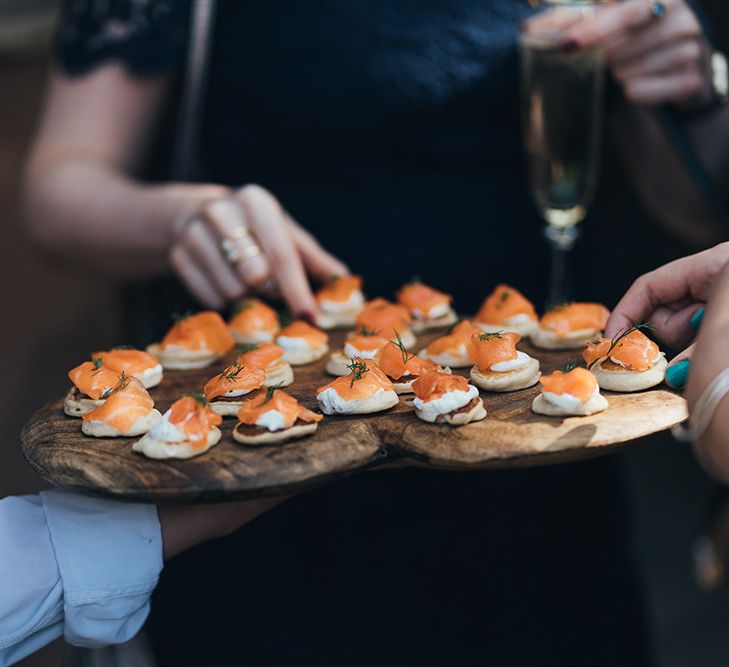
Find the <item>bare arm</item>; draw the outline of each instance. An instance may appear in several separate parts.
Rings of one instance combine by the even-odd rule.
[[[701,394],[711,381],[723,370],[729,367],[729,263],[718,279],[705,312],[701,329],[692,358],[690,373],[686,396],[692,410]],[[696,445],[697,454],[709,471],[724,482],[729,484],[729,396],[725,396],[719,404],[709,427],[703,436]]]
[[[279,497],[212,505],[158,505],[158,514],[162,533],[163,555],[165,561],[186,550],[202,542],[224,536],[236,530],[284,501],[287,497]]]
[[[129,76],[120,65],[107,64],[76,80],[53,70],[38,132],[29,157],[25,181],[25,205],[30,235],[44,251],[102,271],[112,271],[122,277],[152,275],[173,269],[200,303],[215,308],[265,285],[276,286],[295,314],[313,316],[315,304],[306,273],[321,281],[335,274],[346,274],[347,267],[322,249],[318,242],[293,220],[269,192],[251,184],[234,191],[219,185],[182,183],[146,184],[135,178],[156,123],[168,83],[163,79],[140,79]],[[221,244],[226,240],[242,246],[238,262],[226,259]],[[234,234],[241,226],[251,231],[245,239]],[[262,251],[251,253],[251,243]]]
[[[85,263],[96,269],[118,271],[123,275],[159,273],[167,268],[167,251],[171,243],[171,222],[184,213],[184,206],[197,206],[205,199],[226,192],[219,187],[175,184],[144,185],[131,177],[142,158],[167,88],[165,80],[131,79],[119,65],[107,65],[80,79],[71,79],[56,71],[52,71],[39,129],[28,160],[25,183],[25,204],[30,235],[45,251]]]

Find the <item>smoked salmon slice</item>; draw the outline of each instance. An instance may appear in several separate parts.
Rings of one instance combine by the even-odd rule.
[[[478,322],[497,325],[506,323],[513,318],[520,315],[525,315],[534,321],[538,318],[533,304],[516,289],[506,284],[499,284],[485,300],[474,320]]]
[[[542,386],[542,391],[552,393],[557,395],[568,394],[574,396],[584,403],[588,401],[595,391],[597,387],[597,379],[591,372],[586,369],[577,367],[566,373],[558,370],[548,375],[541,377],[539,381]]]
[[[213,311],[204,311],[199,313],[183,317],[175,323],[165,336],[160,345],[163,350],[171,346],[177,346],[190,350],[205,350],[221,355],[226,354],[234,348],[235,341],[228,327],[220,315]]]
[[[261,391],[244,401],[238,412],[238,419],[244,424],[255,427],[259,418],[267,412],[274,410],[283,416],[284,428],[290,428],[299,420],[311,423],[323,420],[323,415],[314,412],[301,405],[294,397],[282,390],[271,387],[268,391]]]

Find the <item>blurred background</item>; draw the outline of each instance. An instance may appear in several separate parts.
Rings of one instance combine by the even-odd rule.
[[[0,207],[3,223],[0,229],[0,281],[3,286],[3,311],[0,362],[6,379],[0,388],[0,495],[33,493],[44,485],[24,461],[18,436],[24,423],[41,403],[62,393],[67,385],[66,370],[85,358],[90,350],[116,344],[119,316],[111,285],[40,258],[25,241],[17,198],[23,158],[31,136],[42,95],[57,8],[54,0],[0,0]],[[696,538],[705,527],[707,508],[716,489],[697,466],[688,448],[664,437],[649,440],[623,454],[635,508],[635,549],[641,563],[657,660],[659,667],[716,667],[729,664],[729,591],[707,593],[700,590],[693,575],[692,550]],[[719,49],[729,51],[729,8],[725,0],[706,0],[703,5],[715,28]],[[605,167],[595,209],[610,209],[627,216],[635,202],[628,192],[616,198],[610,190],[610,169]],[[22,664],[58,665],[62,654],[57,644]]]

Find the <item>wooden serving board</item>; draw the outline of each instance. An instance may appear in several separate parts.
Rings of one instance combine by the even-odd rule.
[[[135,439],[87,437],[80,432],[80,419],[65,417],[62,397],[38,410],[25,427],[21,437],[26,460],[44,479],[61,487],[134,501],[217,501],[288,493],[307,489],[379,464],[395,460],[451,470],[497,469],[569,462],[605,454],[631,441],[669,428],[687,418],[685,399],[664,386],[634,395],[605,392],[610,408],[592,417],[551,418],[532,413],[530,407],[538,387],[511,393],[481,392],[489,415],[485,420],[456,428],[426,423],[416,418],[409,403],[413,395],[401,396],[400,404],[381,414],[325,418],[314,436],[282,445],[248,448],[235,443],[230,433],[236,419],[224,419],[222,442],[200,458],[178,461],[153,461],[131,451]],[[198,371],[166,371],[162,384],[150,391],[161,412],[185,391],[198,391],[222,364]],[[295,383],[286,389],[309,408],[316,408],[315,389],[331,379],[324,371],[325,361],[295,369]],[[540,351],[522,343],[520,348],[541,360],[542,372],[551,372],[579,354]],[[340,349],[344,334],[338,331],[332,335],[332,349]],[[432,335],[419,340],[418,350]]]

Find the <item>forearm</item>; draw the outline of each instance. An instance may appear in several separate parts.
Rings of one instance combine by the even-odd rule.
[[[115,272],[123,276],[159,273],[167,268],[167,251],[172,241],[174,222],[201,205],[206,200],[227,192],[223,187],[209,185],[183,184],[145,185],[132,179],[94,156],[65,155],[54,160],[44,162],[31,160],[26,177],[25,200],[26,219],[31,237],[44,251],[98,269]]]
[[[203,505],[177,506],[173,505],[158,505],[158,513],[162,533],[163,557],[165,561],[201,542],[224,536],[249,522],[284,501],[287,497],[278,497],[232,503],[217,506]],[[218,508],[218,512],[210,511]]]
[[[695,184],[661,124],[655,111],[623,101],[612,114],[611,128],[631,180],[642,203],[648,212],[667,227],[697,247],[713,244],[724,238],[723,227],[701,191]],[[689,138],[705,168],[718,186],[729,179],[729,166],[726,161],[729,154],[729,140],[720,140],[729,133],[729,108],[725,108],[703,119],[688,120],[683,123]],[[729,188],[729,181],[724,187]]]
[[[723,370],[729,366],[729,265],[727,265],[717,283],[705,313],[691,365],[691,372],[686,394],[690,410],[694,409],[697,401],[710,382]],[[709,471],[725,482],[729,482],[729,396],[726,396],[719,404],[709,427],[696,446],[697,454]]]

